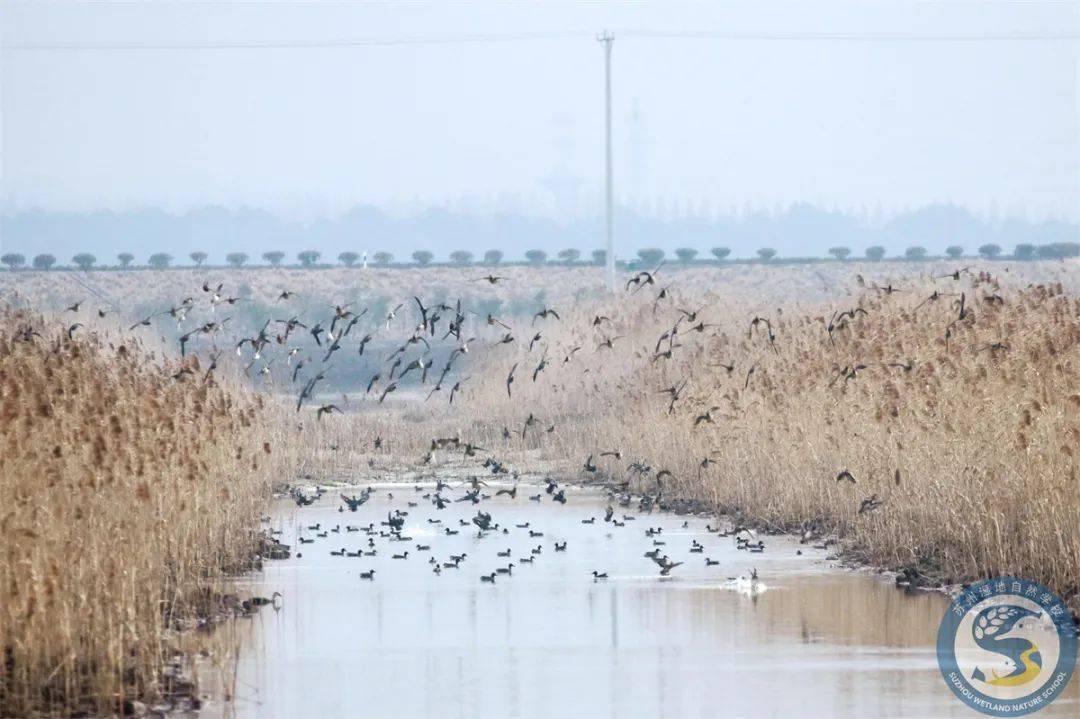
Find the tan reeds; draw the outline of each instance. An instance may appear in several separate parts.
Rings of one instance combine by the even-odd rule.
[[[5,716],[78,711],[119,713],[126,698],[166,697],[176,681],[166,670],[180,644],[169,630],[218,612],[211,589],[225,571],[243,567],[252,556],[259,513],[268,494],[270,458],[262,448],[258,400],[204,380],[193,359],[188,364],[196,373],[179,381],[170,378],[177,366],[156,363],[133,339],[111,346],[88,334],[70,342],[62,328],[37,316],[6,312],[0,315],[0,651],[0,714]],[[24,341],[19,338],[25,326],[42,333]]]

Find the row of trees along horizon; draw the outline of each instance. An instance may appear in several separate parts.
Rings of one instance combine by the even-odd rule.
[[[730,258],[730,247],[714,247],[709,250],[710,257],[701,257],[697,249],[686,247],[676,249],[672,258],[661,248],[638,249],[636,260],[617,260],[623,266],[655,266],[662,262],[682,264],[715,264],[724,262],[791,263],[827,260],[844,261],[862,259],[879,262],[886,259],[886,249],[881,246],[866,247],[863,257],[854,256],[850,247],[839,246],[828,249],[828,257],[781,258],[775,249],[767,247],[758,249],[755,257],[742,259]],[[69,265],[61,265],[53,254],[44,253],[34,256],[28,268],[26,256],[17,252],[0,255],[0,262],[11,270],[28,269],[42,270],[78,268],[85,271],[93,269],[134,269],[136,257],[130,252],[117,254],[117,265],[100,265],[97,257],[89,253],[76,254]],[[410,253],[411,262],[396,262],[393,254],[383,251],[372,253],[370,264],[376,267],[407,266],[426,266],[434,264],[497,266],[506,262],[501,250],[487,250],[479,260],[469,251],[460,250],[449,253],[448,262],[436,263],[434,253],[422,250]],[[1057,242],[1041,245],[1018,243],[1010,256],[997,243],[986,243],[977,248],[978,256],[988,260],[999,259],[1029,260],[1080,257],[1080,242]],[[512,263],[539,266],[547,264],[572,265],[603,265],[606,261],[606,251],[602,249],[592,251],[589,258],[583,260],[580,250],[570,248],[559,252],[551,259],[545,251],[535,249],[524,252],[524,262]],[[326,268],[334,264],[322,262],[322,254],[314,249],[296,253],[296,264],[286,265],[287,254],[278,250],[262,253],[263,266],[284,266],[308,268]],[[947,258],[957,260],[967,257],[965,247],[954,245],[945,248],[943,255],[931,255],[924,246],[908,247],[903,254],[890,259],[917,261]],[[171,268],[175,258],[166,253],[154,253],[148,257],[146,266],[155,269]],[[366,255],[348,251],[338,254],[337,261],[341,266],[354,267],[359,263],[368,264]],[[247,253],[235,252],[225,255],[226,265],[237,268],[254,265]],[[188,255],[193,267],[207,266],[209,254],[197,250]]]

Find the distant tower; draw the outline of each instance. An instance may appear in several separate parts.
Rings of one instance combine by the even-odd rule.
[[[538,180],[538,185],[548,193],[553,203],[552,207],[557,217],[564,218],[575,216],[579,210],[582,188],[587,183],[571,169],[571,161],[575,154],[574,129],[574,121],[570,116],[559,115],[550,119],[554,135],[553,144],[556,149],[556,162],[550,171]]]

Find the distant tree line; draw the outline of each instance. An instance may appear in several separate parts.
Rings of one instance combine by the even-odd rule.
[[[1080,242],[1055,242],[1046,244],[1019,243],[1015,246],[1011,255],[1005,255],[1002,247],[994,243],[984,244],[975,249],[983,259],[1042,260],[1080,257]],[[703,263],[722,263],[730,260],[731,248],[717,246],[709,250],[713,259],[698,260],[699,250],[689,247],[675,249],[673,258],[668,258],[663,248],[644,248],[636,251],[637,261],[644,266],[657,265],[663,262],[687,265]],[[530,249],[524,253],[525,262],[531,266],[555,265],[603,265],[606,261],[606,251],[602,249],[592,250],[588,260],[582,260],[582,253],[578,249],[568,248],[558,252],[554,260],[549,259],[548,253],[539,249]],[[32,257],[30,264],[32,269],[43,271],[73,267],[86,271],[102,266],[94,255],[87,253],[75,254],[67,266],[59,265],[55,255],[43,253]],[[485,252],[479,261],[471,251],[457,250],[448,254],[448,263],[455,266],[479,265],[493,267],[505,263],[503,251],[493,249]],[[314,249],[296,253],[294,267],[310,268],[330,266],[320,263],[322,254]],[[896,259],[915,262],[934,258],[924,246],[910,246]],[[155,253],[148,256],[146,266],[155,269],[165,269],[173,266],[173,256],[166,253]],[[362,259],[365,267],[368,263],[367,256],[347,250],[337,255],[337,262],[344,267],[355,267]],[[28,259],[18,252],[0,255],[0,261],[11,270],[24,269]],[[410,253],[411,265],[428,266],[435,262],[435,255],[431,251],[421,250]],[[288,256],[280,251],[268,251],[261,254],[264,266],[281,267]],[[243,252],[232,252],[225,255],[226,264],[237,269],[249,265],[250,256]],[[852,261],[854,256],[851,247],[837,246],[828,249],[829,256],[836,261]],[[392,266],[395,258],[392,253],[382,251],[372,254],[371,263],[378,268]],[[777,261],[777,250],[769,246],[757,249],[755,262],[767,263]],[[864,249],[863,258],[870,261],[883,261],[886,257],[885,247],[875,245]],[[959,245],[949,245],[937,258],[962,259],[967,250]],[[134,266],[135,256],[127,252],[117,254],[115,268],[128,269]],[[188,255],[193,267],[203,267],[208,259],[207,252],[197,251]],[[817,258],[789,258],[787,262],[807,261]]]

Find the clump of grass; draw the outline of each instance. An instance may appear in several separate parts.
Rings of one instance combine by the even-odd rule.
[[[0,316],[0,653],[0,714],[93,712],[120,713],[125,699],[162,697],[179,688],[168,667],[191,638],[174,636],[171,630],[219,611],[212,588],[225,573],[248,565],[258,543],[254,529],[268,493],[271,457],[261,438],[260,400],[205,379],[193,358],[186,362],[192,374],[174,379],[178,364],[156,359],[130,337],[110,344],[91,333],[70,339],[60,325],[26,313],[2,312]]]

